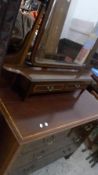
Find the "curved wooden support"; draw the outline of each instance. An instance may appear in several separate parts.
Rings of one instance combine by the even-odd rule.
[[[32,42],[35,36],[35,33],[37,29],[41,19],[42,19],[45,9],[45,6],[42,4],[37,18],[30,32],[28,32],[27,36],[26,36],[24,41],[22,45],[22,47],[19,51],[18,53],[11,55],[7,55],[5,59],[5,63],[13,63],[11,64],[15,63],[13,64],[23,65],[27,55]]]

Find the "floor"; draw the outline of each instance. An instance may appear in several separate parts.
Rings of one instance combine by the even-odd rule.
[[[91,167],[89,163],[86,159],[86,157],[90,154],[89,151],[87,151],[83,153],[82,150],[83,148],[84,150],[84,145],[82,145],[73,155],[73,156],[69,158],[71,159],[65,160],[64,158],[60,159],[53,163],[37,171],[30,175],[98,175],[98,164],[96,164],[96,166],[92,168]]]

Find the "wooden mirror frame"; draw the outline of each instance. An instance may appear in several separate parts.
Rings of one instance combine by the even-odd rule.
[[[31,57],[31,61],[34,66],[43,67],[52,67],[61,68],[65,68],[65,65],[61,64],[61,66],[58,62],[58,64],[53,64],[41,63],[43,62],[38,63],[37,60],[40,60],[41,62],[41,58],[45,58],[45,52],[48,53],[56,53],[57,45],[58,47],[59,40],[63,27],[65,20],[67,16],[70,4],[70,1],[60,0],[50,0],[47,10],[45,15],[37,37],[35,41],[35,43],[32,50]],[[59,12],[58,10],[59,8]]]

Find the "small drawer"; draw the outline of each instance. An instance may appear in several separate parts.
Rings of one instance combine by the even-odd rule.
[[[32,92],[30,93],[34,92],[32,93],[41,93],[48,92],[48,90],[49,90],[47,85],[34,85],[34,87],[32,87]],[[49,87],[51,88],[52,91],[54,87],[53,86]]]
[[[15,167],[11,168],[10,172],[9,170],[9,175],[27,175],[35,170],[36,164],[37,163],[34,162],[26,164],[25,165],[18,168],[19,167]]]
[[[46,83],[48,84],[44,83],[46,84],[34,85],[34,88],[32,84],[32,92],[30,93],[34,92],[32,93],[44,93],[49,92],[60,91],[64,91],[64,84],[60,83],[62,84],[58,84],[50,83],[52,84]]]
[[[52,147],[53,149],[56,145],[58,148],[60,144],[64,144],[66,140],[65,137],[66,139],[66,137],[70,131],[71,130],[65,130],[65,131],[54,134],[49,136],[37,141],[33,142],[31,142],[22,146],[21,150],[21,154],[29,153],[30,152],[39,150],[39,151],[43,149],[43,147],[47,148],[48,150],[48,146],[50,148]],[[68,137],[67,139],[68,140]]]
[[[21,155],[28,154],[30,152],[31,152],[42,149],[43,145],[43,139],[33,142],[29,142],[28,144],[24,144],[21,148]]]
[[[73,90],[80,89],[84,89],[88,86],[86,84],[78,83],[74,82],[76,83],[69,83],[65,84],[65,90],[70,90],[68,91]]]
[[[36,162],[36,161],[40,161],[41,160],[45,157],[46,157],[48,153],[46,154],[45,150],[43,148],[43,150],[36,152],[32,152],[27,154],[21,155],[19,155],[16,159],[16,160],[13,164],[13,168],[16,169],[21,169],[21,167],[25,167],[26,165],[30,165]]]

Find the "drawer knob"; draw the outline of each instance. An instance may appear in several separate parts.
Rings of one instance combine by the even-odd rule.
[[[43,151],[42,151],[36,156],[37,160],[38,160],[42,159],[45,153],[44,149]]]
[[[76,89],[77,88],[80,88],[80,84],[75,84]]]
[[[78,138],[73,138],[74,143],[80,143],[81,141],[81,137],[76,137]]]
[[[39,160],[43,158],[42,154],[41,156],[40,154],[38,157],[37,155],[37,160]]]
[[[47,145],[51,145],[54,144],[55,140],[55,138],[56,137],[52,136],[44,140],[44,143],[45,141]]]
[[[47,88],[49,92],[52,92],[54,89],[54,87],[52,86],[48,86]]]
[[[93,127],[92,123],[91,125],[89,125],[85,126],[85,130],[87,131],[91,131]]]

